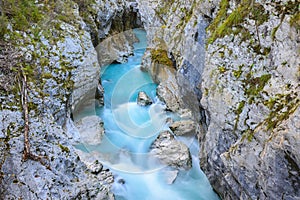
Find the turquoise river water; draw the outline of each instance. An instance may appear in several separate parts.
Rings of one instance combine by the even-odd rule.
[[[200,168],[198,156],[199,148],[195,137],[186,137],[176,138],[189,145],[192,158],[192,167],[189,171],[180,170],[174,182],[170,184],[166,181],[170,175],[170,171],[174,173],[175,170],[160,163],[159,161],[149,154],[149,150],[152,143],[162,130],[169,130],[165,120],[173,115],[166,112],[165,107],[156,97],[156,89],[157,85],[152,81],[148,73],[141,71],[140,68],[142,57],[147,46],[145,30],[135,29],[134,32],[140,41],[134,44],[134,56],[129,57],[128,62],[123,64],[112,64],[102,69],[101,76],[102,83],[104,90],[104,107],[96,107],[96,114],[101,117],[104,122],[105,134],[100,145],[84,145],[85,150],[95,156],[106,167],[112,171],[115,177],[115,182],[112,189],[117,200],[217,200],[219,199],[212,189],[206,177]],[[144,107],[137,105],[136,100],[139,91],[144,91],[155,101],[152,105]]]

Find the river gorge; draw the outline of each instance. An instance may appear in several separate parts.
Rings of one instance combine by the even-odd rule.
[[[185,1],[127,0],[71,0],[61,1],[7,0],[0,3],[0,199],[115,199],[119,200],[152,199],[204,200],[223,199],[299,199],[300,127],[300,109],[299,2],[293,0],[281,1],[235,1],[227,0],[207,1],[189,0]]]
[[[139,43],[134,44],[134,56],[128,58],[127,62],[123,64],[112,64],[103,68],[101,75],[102,84],[104,89],[104,107],[92,108],[90,106],[75,116],[78,120],[82,120],[83,111],[89,117],[91,113],[94,113],[103,119],[105,132],[100,144],[96,145],[91,145],[88,143],[81,143],[78,147],[98,160],[111,170],[115,176],[116,181],[113,186],[113,191],[117,199],[214,199],[218,199],[217,195],[213,192],[206,177],[200,169],[198,155],[199,149],[195,132],[194,134],[181,138],[190,149],[192,159],[189,152],[181,152],[180,144],[173,152],[165,152],[165,156],[177,158],[171,162],[178,162],[178,158],[183,154],[187,154],[186,157],[193,160],[191,169],[187,170],[179,170],[175,168],[168,168],[166,164],[162,164],[154,155],[149,152],[151,146],[160,133],[164,131],[172,131],[167,127],[166,119],[173,115],[165,113],[165,105],[156,98],[156,90],[157,84],[154,83],[149,75],[141,70],[141,65],[142,57],[147,47],[145,31],[137,29],[133,31],[138,37]],[[152,105],[144,107],[137,104],[138,92],[144,91],[154,101]]]

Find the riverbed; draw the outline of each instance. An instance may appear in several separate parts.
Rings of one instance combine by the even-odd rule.
[[[97,158],[104,166],[112,171],[115,177],[115,181],[112,189],[115,195],[116,199],[137,200],[149,199],[162,200],[195,200],[210,200],[219,199],[212,189],[206,177],[200,168],[198,156],[199,148],[196,138],[192,137],[182,137],[177,139],[182,141],[189,147],[192,158],[192,168],[189,170],[180,170],[169,167],[163,164],[149,153],[151,145],[161,131],[169,130],[166,122],[168,118],[174,115],[165,111],[165,105],[156,98],[156,85],[147,72],[142,71],[140,67],[143,55],[147,46],[146,32],[137,28],[134,32],[139,40],[139,42],[134,44],[134,55],[128,58],[128,62],[120,64],[113,63],[101,69],[101,79],[104,90],[104,106],[96,108],[95,114],[99,116],[104,122],[105,134],[100,145],[90,145],[82,144],[79,148],[89,153]],[[139,106],[136,102],[137,96],[139,91],[145,91],[154,103],[149,106]],[[172,175],[174,180],[170,181]],[[88,115],[88,111],[84,111]]]

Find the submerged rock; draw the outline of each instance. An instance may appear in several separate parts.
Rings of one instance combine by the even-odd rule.
[[[174,122],[169,126],[171,130],[172,130],[175,135],[183,135],[192,134],[196,134],[196,129],[197,125],[194,121],[190,120],[182,120]]]
[[[154,102],[152,100],[144,91],[140,91],[138,94],[137,100],[137,104],[141,106],[145,106],[150,105]]]
[[[157,139],[155,140],[151,146],[151,149],[150,154],[151,154],[160,159],[161,162],[165,164],[176,168],[183,169],[187,170],[191,168],[192,164],[190,153],[188,148],[185,144],[181,142],[176,140],[172,134],[168,131],[164,131],[159,134],[159,135]]]

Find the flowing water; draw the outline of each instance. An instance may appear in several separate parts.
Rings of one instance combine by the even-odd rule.
[[[127,63],[121,64],[112,64],[102,69],[101,78],[104,89],[104,107],[96,107],[96,114],[102,118],[104,122],[105,134],[100,145],[90,145],[84,144],[76,146],[92,155],[90,156],[97,156],[97,160],[101,161],[105,167],[109,168],[113,173],[115,177],[115,182],[112,189],[115,195],[116,199],[123,200],[187,200],[210,200],[219,199],[212,189],[206,177],[200,169],[198,157],[199,148],[196,141],[193,137],[187,138],[185,137],[177,138],[189,146],[192,157],[193,168],[187,171],[181,170],[178,174],[173,184],[168,184],[166,180],[175,169],[165,166],[149,154],[149,149],[152,143],[158,135],[161,130],[169,130],[165,120],[171,115],[165,112],[165,107],[156,97],[156,89],[157,85],[151,80],[149,74],[140,70],[140,65],[146,46],[146,34],[143,30],[137,29],[134,31],[140,42],[134,44],[134,56],[130,57]],[[155,101],[152,105],[144,107],[137,105],[136,100],[139,91],[144,91]],[[86,111],[85,115],[89,113]]]

